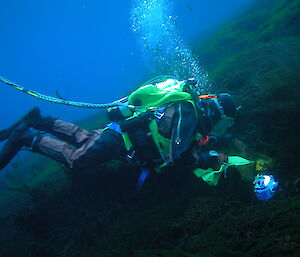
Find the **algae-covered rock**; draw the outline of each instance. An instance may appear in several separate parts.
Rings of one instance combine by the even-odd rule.
[[[297,153],[300,140],[298,134],[300,123],[296,121],[300,114],[300,92],[299,88],[300,74],[300,1],[268,0],[270,1],[260,1],[250,10],[243,15],[226,24],[208,40],[201,43],[195,50],[201,60],[205,63],[211,78],[215,83],[216,91],[228,91],[235,95],[242,108],[239,114],[236,130],[248,144],[249,148],[271,156],[277,163],[287,167],[284,172],[288,172],[290,176],[297,176],[298,163],[293,153]]]

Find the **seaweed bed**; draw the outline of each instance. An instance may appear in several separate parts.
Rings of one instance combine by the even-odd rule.
[[[300,127],[297,119],[300,115],[299,83],[300,75],[300,0],[264,0],[257,3],[241,15],[228,22],[205,40],[195,44],[194,51],[209,72],[213,84],[210,90],[228,91],[235,95],[242,107],[234,131],[248,145],[246,157],[253,160],[261,158],[270,160],[268,166],[281,181],[281,190],[271,201],[261,202],[255,199],[252,192],[252,184],[234,168],[230,169],[226,179],[222,178],[216,187],[210,187],[187,170],[170,169],[161,174],[151,176],[140,193],[135,190],[136,181],[140,171],[137,164],[131,165],[116,161],[87,170],[72,172],[39,156],[21,168],[28,171],[28,178],[20,182],[12,176],[8,176],[7,181],[10,189],[6,195],[1,196],[0,240],[0,256],[47,257],[94,257],[98,256],[111,257],[183,257],[288,256],[300,256],[300,184],[297,155]],[[79,124],[91,130],[99,122],[97,116]],[[33,163],[44,164],[37,167]],[[251,173],[255,167],[250,166]]]

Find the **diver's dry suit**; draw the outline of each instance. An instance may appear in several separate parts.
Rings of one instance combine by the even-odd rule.
[[[32,151],[40,153],[64,164],[71,168],[81,168],[100,164],[108,161],[112,159],[118,159],[126,157],[128,153],[121,133],[110,128],[96,130],[89,132],[73,124],[65,122],[61,120],[55,120],[51,128],[46,129],[48,132],[58,138],[58,140],[46,135],[39,136],[32,147]],[[208,152],[203,152],[199,151],[198,147],[193,147],[194,138],[197,128],[197,119],[194,107],[188,102],[181,101],[174,104],[168,107],[164,110],[164,114],[158,122],[158,132],[165,137],[170,139],[170,147],[169,162],[175,164],[183,165],[193,167],[198,167],[206,169],[216,165],[215,160]],[[147,152],[151,147],[145,146],[142,151]]]

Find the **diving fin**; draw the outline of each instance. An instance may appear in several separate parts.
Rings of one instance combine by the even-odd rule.
[[[138,192],[141,191],[143,185],[146,179],[147,179],[151,172],[151,169],[147,168],[143,168],[137,182],[136,189]]]

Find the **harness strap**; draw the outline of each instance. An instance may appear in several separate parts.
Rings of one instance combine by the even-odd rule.
[[[124,134],[123,133],[121,130],[121,129],[120,125],[116,122],[115,121],[111,123],[106,126],[103,130],[107,130],[108,129],[113,130],[118,133],[120,134]]]
[[[167,138],[170,138],[170,130],[173,114],[174,116],[175,110],[172,106],[168,107],[165,107],[163,111],[164,111],[162,116],[164,117],[163,119],[159,120],[157,120],[158,128],[159,133],[163,136]]]

